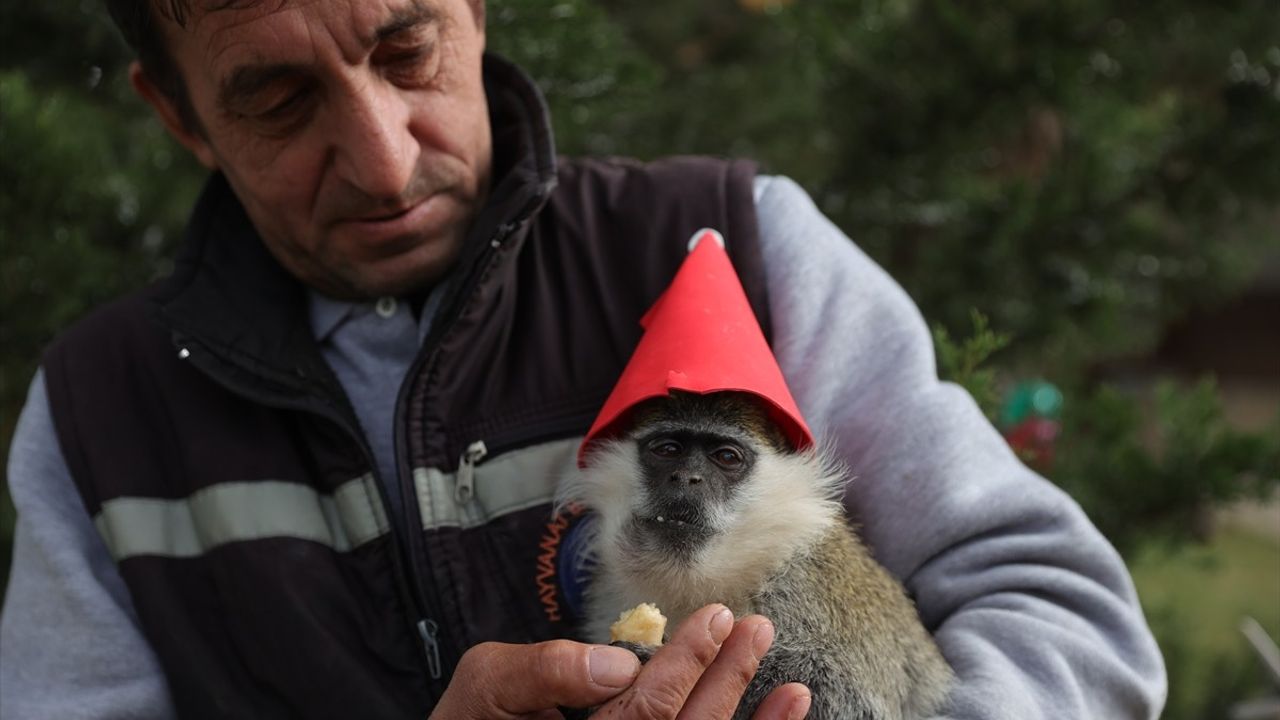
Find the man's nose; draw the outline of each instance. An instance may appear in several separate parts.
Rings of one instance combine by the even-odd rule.
[[[411,105],[401,90],[387,83],[372,80],[352,89],[335,123],[334,138],[336,169],[345,180],[370,197],[380,199],[397,197],[407,188],[414,174],[419,157],[420,147],[411,130]]]

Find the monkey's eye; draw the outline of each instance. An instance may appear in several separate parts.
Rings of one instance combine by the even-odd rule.
[[[683,449],[682,445],[678,442],[669,438],[660,438],[650,443],[648,447],[651,453],[659,457],[666,458],[670,458],[679,456]]]
[[[743,454],[737,449],[730,446],[724,446],[711,453],[710,457],[719,466],[727,470],[735,470],[741,468],[745,461]]]

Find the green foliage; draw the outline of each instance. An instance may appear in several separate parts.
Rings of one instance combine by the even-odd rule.
[[[938,373],[941,378],[957,383],[973,396],[988,418],[995,420],[1000,399],[996,370],[986,362],[992,355],[1009,344],[1009,335],[991,331],[987,317],[975,309],[971,311],[972,335],[959,342],[952,340],[946,328],[936,324],[932,331],[937,359]]]
[[[1245,433],[1226,426],[1213,381],[1205,380],[1189,388],[1165,380],[1147,397],[1106,385],[1068,394],[1053,479],[1079,501],[1090,517],[1122,552],[1130,551],[1144,542],[1193,540],[1207,532],[1205,515],[1209,509],[1230,501],[1265,498],[1280,482],[1280,415],[1269,433]]]
[[[561,153],[613,155],[637,151],[632,144],[643,122],[634,109],[648,105],[657,89],[658,68],[646,60],[599,4],[585,0],[505,0],[487,3],[487,35],[489,48],[505,56],[519,60],[521,65],[539,84],[546,97],[557,132]]]
[[[1132,555],[1130,566],[1147,618],[1163,654],[1169,676],[1169,702],[1162,720],[1218,720],[1229,717],[1229,707],[1243,699],[1255,698],[1275,689],[1267,679],[1260,661],[1239,630],[1242,617],[1254,617],[1271,637],[1280,639],[1280,605],[1274,601],[1280,594],[1280,565],[1276,561],[1280,540],[1232,528],[1216,535],[1204,545],[1172,545],[1150,544]]]
[[[1259,18],[1275,15],[1266,2],[1219,4],[1183,2],[1173,11],[1165,4],[1007,2],[951,3],[933,0],[915,3],[882,21],[878,32],[850,52],[855,59],[830,90],[846,111],[840,152],[846,160],[830,178],[834,212],[874,255],[886,261],[934,320],[956,329],[964,326],[968,307],[979,307],[1021,347],[1036,347],[1068,332],[1073,341],[1054,345],[1056,365],[1066,370],[1098,353],[1141,351],[1163,324],[1193,303],[1208,301],[1238,281],[1238,257],[1276,238],[1247,223],[1252,208],[1266,207],[1280,192],[1275,146],[1258,142],[1280,117],[1274,85],[1232,81],[1229,62],[1236,50],[1257,62],[1275,41]],[[825,4],[805,4],[817,20],[826,15]],[[1191,33],[1215,38],[1212,43],[1190,42]],[[1222,242],[1223,231],[1241,234],[1234,242]]]
[[[1205,539],[1210,509],[1238,500],[1265,500],[1280,484],[1280,411],[1269,429],[1259,433],[1235,430],[1226,423],[1213,379],[1207,378],[1191,385],[1164,379],[1151,389],[1124,389],[1113,384],[1080,384],[1068,392],[1051,477],[1079,502],[1099,529],[1126,555],[1145,544],[1158,543],[1176,544]],[[989,359],[1009,342],[1008,336],[991,330],[985,317],[976,310],[971,312],[972,333],[962,341],[953,341],[945,328],[935,325],[933,332],[940,377],[963,386],[994,421],[1000,399],[1000,370]]]
[[[1280,49],[1275,44],[1276,10],[1269,0],[1137,4],[1100,0],[951,3],[943,0],[805,1],[775,4],[773,13],[754,13],[729,0],[635,4],[613,1],[605,4],[633,39],[625,56],[638,46],[661,71],[651,103],[627,103],[628,112],[604,121],[633,153],[704,152],[751,155],[771,170],[794,176],[813,192],[825,210],[904,284],[932,321],[963,333],[973,306],[1014,337],[1014,354],[1049,355],[1048,374],[1070,373],[1099,355],[1142,352],[1170,319],[1230,294],[1262,247],[1277,247],[1280,236],[1263,218],[1280,192],[1276,128],[1280,126]]]
[[[0,22],[0,208],[0,309],[0,453],[6,458],[16,419],[43,348],[59,331],[94,306],[167,272],[169,257],[200,178],[192,162],[168,138],[126,87],[124,71],[129,58],[101,7],[65,1],[5,4]],[[7,578],[14,519],[6,490],[0,492],[0,578]]]
[[[185,210],[179,203],[191,195],[176,194],[170,169],[175,153],[153,124],[135,124],[96,112],[83,98],[60,89],[38,93],[21,74],[0,70],[0,143],[4,143],[6,160],[0,167],[0,183],[11,190],[0,197],[0,241],[6,248],[6,261],[0,268],[0,300],[5,307],[25,309],[8,317],[0,333],[0,381],[7,402],[24,389],[38,352],[57,328],[64,327],[91,306],[163,272],[176,227]],[[94,132],[76,132],[82,118],[97,116]],[[138,181],[149,176],[167,178],[163,183]]]

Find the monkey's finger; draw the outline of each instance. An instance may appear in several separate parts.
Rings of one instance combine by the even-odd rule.
[[[732,716],[748,686],[757,672],[761,660],[774,640],[774,629],[772,623],[762,616],[752,615],[740,621],[726,640],[712,665],[706,670],[690,695],[679,715],[681,719],[726,718]]]
[[[669,642],[657,651],[628,689],[601,708],[600,713],[623,718],[676,718],[687,699],[705,672],[715,661],[723,643],[733,630],[733,615],[725,606],[714,603],[695,612],[679,626]]]
[[[513,718],[553,710],[559,706],[583,708],[597,705],[615,696],[633,682],[640,669],[640,663],[633,654],[623,649],[578,643],[566,640],[556,640],[529,645],[494,643],[482,643],[471,648],[464,654],[452,679],[431,717],[445,719]]]
[[[804,685],[800,683],[788,683],[775,689],[765,698],[752,716],[752,720],[800,720],[806,717],[810,708],[812,699],[810,690]]]

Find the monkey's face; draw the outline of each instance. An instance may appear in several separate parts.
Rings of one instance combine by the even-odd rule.
[[[644,549],[675,552],[682,556],[692,552],[718,533],[730,522],[735,499],[743,484],[751,477],[756,458],[751,437],[739,428],[682,425],[678,423],[661,423],[636,438],[641,487],[640,500],[627,531]]]
[[[744,394],[727,392],[704,395],[681,393],[647,402],[637,408],[628,440],[633,454],[634,469],[626,504],[627,514],[619,526],[624,543],[644,557],[690,563],[697,552],[719,538],[729,537],[739,520],[739,509],[749,500],[763,460],[775,454],[782,441],[757,400]]]
[[[579,503],[593,510],[599,522],[595,525],[601,561],[648,582],[675,582],[687,576],[731,572],[757,551],[741,552],[764,543],[760,553],[768,553],[791,525],[808,521],[810,500],[826,508],[829,489],[816,455],[792,453],[759,399],[745,393],[725,392],[698,394],[673,392],[670,396],[652,399],[638,405],[630,415],[628,429],[619,437],[603,441],[587,452],[585,470],[566,479],[559,492],[561,500]]]
[[[689,613],[712,598],[739,603],[787,557],[815,540],[842,517],[839,496],[846,474],[815,451],[793,452],[760,401],[746,393],[718,392],[703,395],[680,393],[647,401],[633,409],[624,434],[598,442],[587,452],[583,471],[567,477],[559,492],[560,501],[579,503],[594,512],[592,543],[594,558],[610,580],[596,588],[602,597],[617,594],[624,607],[657,599],[664,608]]]

